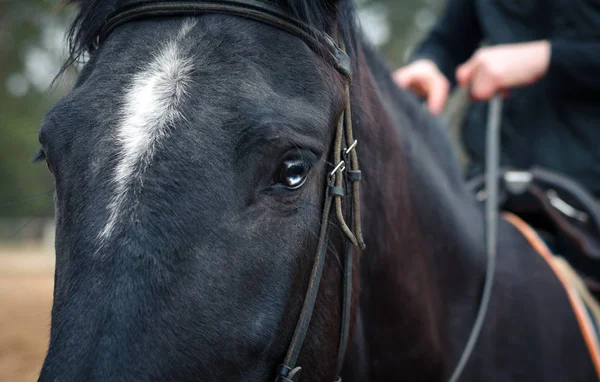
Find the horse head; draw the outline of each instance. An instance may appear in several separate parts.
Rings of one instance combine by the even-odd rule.
[[[259,9],[290,16],[291,23],[311,26],[297,32],[248,14],[258,2],[223,1],[214,4],[243,6],[242,13],[218,11],[158,13],[148,8],[142,17],[131,17],[132,7],[125,1],[79,1],[80,12],[71,31],[72,58],[91,48],[91,54],[71,92],[52,107],[45,118],[39,135],[42,149],[56,182],[56,274],[50,345],[39,380],[271,380],[295,340],[300,364],[310,380],[334,380],[342,327],[342,257],[346,236],[359,245],[352,229],[342,234],[343,219],[333,223],[329,240],[326,233],[330,218],[321,222],[328,201],[348,212],[350,206],[341,201],[342,157],[355,150],[342,128],[351,122],[348,107],[348,76],[330,52],[348,58],[332,40],[342,42],[347,36],[345,14],[350,6],[338,1],[264,3]],[[301,315],[313,278],[319,243],[328,254],[320,266],[323,275],[313,314]],[[311,318],[305,341],[297,343],[299,319]],[[347,168],[358,181],[358,168]],[[336,37],[316,35],[316,30]]]

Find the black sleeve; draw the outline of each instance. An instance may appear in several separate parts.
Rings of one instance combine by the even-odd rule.
[[[467,60],[478,47],[483,37],[476,9],[475,0],[449,0],[443,13],[437,23],[427,37],[415,51],[410,61],[423,58],[428,58],[434,61],[440,70],[453,85],[456,83],[455,74],[456,67]]]
[[[550,65],[548,73],[549,81],[562,89],[566,92],[592,92],[596,93],[600,92],[600,41],[589,41],[585,42],[562,40],[551,40],[551,52]]]

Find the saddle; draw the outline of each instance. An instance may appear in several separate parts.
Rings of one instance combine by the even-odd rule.
[[[525,171],[506,169],[499,170],[499,209],[517,215],[535,229],[554,252],[567,259],[584,280],[586,284],[596,297],[600,297],[600,207],[590,193],[573,180],[563,175],[538,167],[534,167]],[[474,193],[479,201],[486,200],[485,177],[481,175],[469,181],[466,186]]]

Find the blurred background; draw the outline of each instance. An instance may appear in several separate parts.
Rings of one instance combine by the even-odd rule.
[[[51,88],[51,84],[65,58],[65,32],[74,10],[61,8],[59,0],[0,0],[0,381],[36,381],[47,346],[52,295],[54,257],[53,248],[54,225],[53,220],[53,185],[51,177],[44,164],[32,164],[31,160],[38,148],[37,131],[45,110],[71,86],[76,74],[70,71]],[[444,4],[444,0],[356,0],[360,10],[359,16],[367,38],[383,52],[391,67],[401,66],[416,44],[432,26]],[[449,103],[447,115],[457,115],[458,100]]]

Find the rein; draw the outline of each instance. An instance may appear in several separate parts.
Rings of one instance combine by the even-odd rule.
[[[457,382],[460,378],[478,340],[489,306],[495,274],[497,251],[498,198],[498,175],[499,171],[501,110],[503,101],[499,94],[495,94],[489,104],[486,138],[486,158],[485,181],[486,198],[484,227],[485,231],[485,242],[487,258],[487,263],[484,286],[477,315],[465,347],[457,364],[448,382]]]
[[[343,41],[338,45],[332,37],[306,25],[284,10],[265,1],[253,0],[225,0],[221,1],[206,1],[134,2],[116,10],[99,30],[95,44],[91,47],[92,51],[98,48],[115,28],[130,21],[158,17],[173,17],[212,13],[223,13],[242,17],[270,25],[300,38],[316,53],[327,52],[325,58],[342,76],[345,81],[344,90],[344,109],[336,127],[333,149],[333,170],[327,174],[325,185],[325,195],[316,254],[302,308],[289,346],[285,358],[276,371],[275,382],[293,382],[298,380],[301,369],[297,364],[309,327],[316,301],[324,267],[327,252],[331,217],[334,216],[346,237],[344,256],[344,265],[342,299],[342,313],[336,375],[335,382],[341,382],[340,375],[343,365],[350,332],[353,271],[353,257],[355,248],[365,249],[361,227],[359,182],[361,178],[356,148],[358,142],[354,139],[351,112],[350,86],[352,79],[352,64],[350,58],[345,51],[345,46]],[[345,196],[351,204],[346,210],[349,227],[343,212],[342,200]]]

